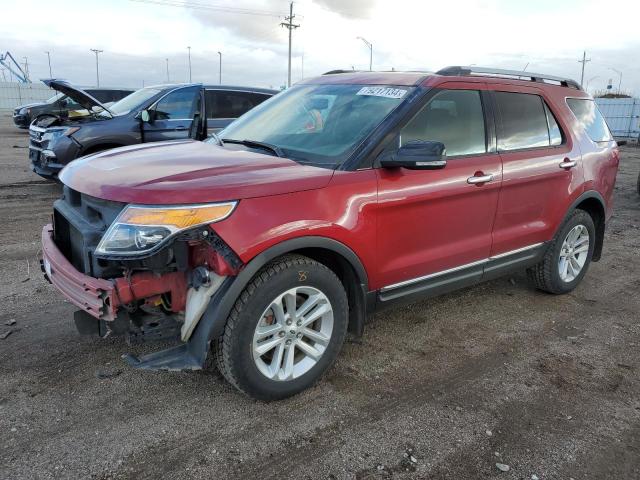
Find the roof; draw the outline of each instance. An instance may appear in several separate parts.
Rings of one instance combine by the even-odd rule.
[[[333,71],[324,75],[302,80],[296,84],[342,84],[383,85],[412,86],[419,85],[429,74],[425,72],[407,72],[345,71]]]

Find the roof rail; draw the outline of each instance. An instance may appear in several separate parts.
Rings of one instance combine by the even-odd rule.
[[[339,69],[335,69],[337,70],[332,70],[324,73],[321,75],[329,75],[347,73],[353,73],[362,72],[362,70],[357,70]]]
[[[575,81],[571,79],[555,76],[522,71],[489,68],[470,66],[450,66],[436,72],[436,74],[446,76],[472,76],[472,75],[501,77],[520,79],[524,78],[534,82],[548,83],[548,81],[557,82],[562,86],[582,90],[582,87]]]

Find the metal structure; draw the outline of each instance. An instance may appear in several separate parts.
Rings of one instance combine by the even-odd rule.
[[[293,20],[295,19],[295,15],[293,13],[293,2],[290,2],[290,7],[289,16],[284,18],[286,22],[282,22],[280,25],[288,29],[288,35],[289,39],[288,46],[288,76],[287,87],[291,87],[291,69],[292,47],[292,33],[295,28],[299,28],[301,26],[298,24],[293,24]]]
[[[28,75],[25,71],[15,59],[11,53],[8,51],[4,54],[0,54],[0,65],[8,69],[11,74],[16,77],[19,83],[32,83]]]

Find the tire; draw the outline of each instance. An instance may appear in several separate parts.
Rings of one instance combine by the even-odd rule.
[[[572,212],[559,230],[549,246],[541,262],[527,270],[528,276],[537,289],[554,294],[564,294],[574,290],[581,281],[586,273],[592,258],[595,245],[595,226],[592,218],[586,211],[578,209]],[[569,270],[565,270],[564,279],[560,269],[567,266],[560,263],[564,244],[570,232],[578,231],[583,235],[588,234],[588,247],[584,261],[577,274],[571,275],[570,271],[576,263],[570,263]],[[582,260],[582,253],[578,253],[578,259]],[[584,243],[577,249],[584,248]],[[581,225],[582,229],[578,230]]]
[[[223,335],[214,342],[213,352],[216,365],[227,381],[245,394],[259,400],[268,401],[282,399],[296,394],[312,386],[332,364],[340,351],[346,335],[348,323],[348,304],[346,292],[340,280],[329,268],[307,257],[289,254],[276,259],[264,267],[257,273],[239,296],[227,320]],[[312,345],[314,357],[320,352],[319,359],[308,356],[301,348]],[[258,340],[258,327],[261,333],[274,330],[274,334]],[[313,329],[321,344],[306,336]],[[304,314],[301,308],[308,299],[307,305],[315,305]],[[303,323],[323,313],[322,316],[305,327]],[[272,343],[277,345],[260,356],[261,348],[268,348]],[[295,308],[288,307],[291,300],[295,301]],[[290,318],[293,309],[296,313]]]

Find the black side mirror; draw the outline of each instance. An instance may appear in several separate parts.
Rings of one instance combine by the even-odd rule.
[[[623,146],[627,145],[628,142],[625,140],[620,140],[616,141],[616,142],[618,146]]]
[[[379,161],[383,168],[403,168],[415,170],[428,170],[441,169],[446,166],[446,149],[444,143],[433,141],[410,141],[394,152]]]

